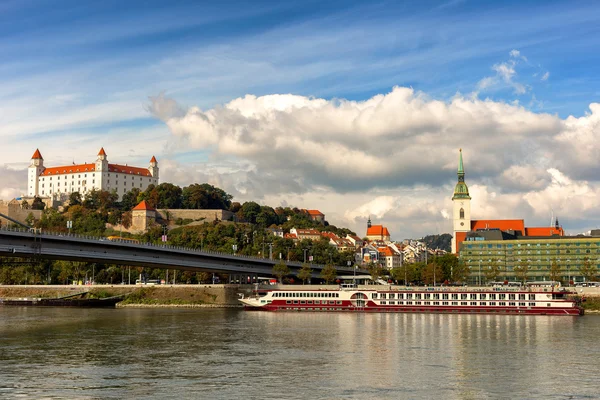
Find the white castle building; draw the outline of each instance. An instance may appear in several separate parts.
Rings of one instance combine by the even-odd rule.
[[[143,191],[151,184],[157,185],[159,178],[158,162],[153,155],[149,167],[145,168],[109,163],[105,152],[102,147],[95,163],[52,167],[45,167],[43,158],[38,148],[33,155],[28,170],[28,185],[27,197],[49,197],[61,199],[74,192],[79,192],[83,197],[88,192],[93,190],[116,191],[120,199],[126,193],[134,188],[138,188]]]

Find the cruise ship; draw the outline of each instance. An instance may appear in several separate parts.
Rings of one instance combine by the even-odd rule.
[[[565,289],[543,288],[536,289],[488,288],[465,289],[448,287],[394,289],[390,287],[386,290],[376,289],[360,289],[353,287],[341,287],[336,290],[303,289],[293,290],[258,290],[250,297],[241,296],[240,300],[247,310],[321,312],[357,312],[432,313],[481,314],[516,315],[557,315],[572,316],[583,315],[584,311],[580,306],[578,301],[569,297],[572,293]]]

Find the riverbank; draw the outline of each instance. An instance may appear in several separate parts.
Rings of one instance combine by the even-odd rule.
[[[253,288],[248,285],[158,285],[154,286],[144,285],[96,285],[92,286],[70,285],[52,285],[34,286],[0,285],[0,298],[8,299],[25,298],[56,298],[86,293],[89,297],[102,298],[117,296],[125,296],[123,301],[119,303],[116,307],[220,307],[227,308],[240,306],[238,293],[250,294]]]
[[[85,293],[90,297],[97,298],[103,298],[115,296],[124,296],[124,300],[116,305],[117,307],[138,308],[158,307],[207,308],[236,308],[241,307],[238,294],[243,293],[247,295],[251,294],[254,287],[253,285],[197,285],[95,285],[91,286],[75,285],[0,285],[0,299],[32,298],[56,298]],[[587,288],[583,290],[578,288],[576,296],[586,298],[582,305],[587,314],[600,314],[600,290],[596,288]],[[306,288],[311,286],[286,285],[281,287],[275,286],[269,288],[273,289],[295,289]],[[335,286],[316,285],[313,287],[332,289],[338,288]]]

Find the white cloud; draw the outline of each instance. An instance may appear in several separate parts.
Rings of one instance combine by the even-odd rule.
[[[547,81],[550,75],[551,74],[547,71],[542,75],[541,80],[543,81]]]
[[[9,200],[20,196],[24,193],[27,179],[27,172],[23,170],[15,169],[5,165],[0,165],[0,200]]]
[[[537,203],[556,180],[548,171],[557,170],[566,177],[594,188],[598,187],[597,177],[585,180],[581,170],[600,170],[599,147],[595,139],[600,131],[600,105],[590,104],[590,112],[583,117],[563,120],[554,115],[532,112],[519,105],[458,96],[447,102],[436,100],[409,88],[396,87],[390,93],[378,95],[364,101],[330,100],[285,94],[261,96],[248,95],[207,110],[192,106],[179,116],[163,117],[179,146],[195,148],[207,154],[206,164],[176,167],[187,171],[178,179],[183,181],[197,177],[221,186],[240,200],[260,200],[272,205],[288,204],[321,209],[332,223],[353,227],[360,235],[368,215],[388,225],[398,238],[447,231],[451,196],[457,160],[457,147],[463,147],[468,182],[473,199],[473,215],[482,218],[531,218],[531,226],[548,219]],[[567,210],[561,206],[568,197],[560,192],[547,199],[548,206],[559,212]],[[222,168],[217,172],[214,161],[221,160]],[[163,163],[165,176],[170,176],[169,167]],[[590,217],[595,215],[588,206],[586,211]],[[170,99],[155,98],[155,103]],[[161,103],[151,106],[161,109]]]

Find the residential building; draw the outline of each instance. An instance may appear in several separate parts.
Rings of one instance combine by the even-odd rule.
[[[294,235],[299,239],[297,240],[311,239],[309,240],[317,241],[321,239],[321,233],[318,231],[314,229],[302,229],[292,228],[289,233]]]
[[[309,210],[303,209],[302,211],[306,213],[311,220],[323,223],[325,222],[325,215],[318,210]]]
[[[393,247],[388,246],[378,248],[379,257],[379,261],[383,267],[389,270],[400,267],[402,264],[402,255],[394,250]]]

